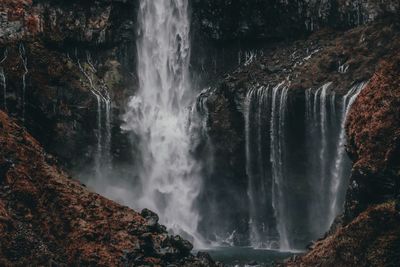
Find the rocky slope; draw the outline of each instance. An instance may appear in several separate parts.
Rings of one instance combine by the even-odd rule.
[[[178,236],[168,236],[164,226],[158,224],[158,216],[147,209],[140,214],[91,192],[81,184],[67,176],[68,175],[58,168],[54,158],[45,152],[38,142],[4,113],[0,112],[0,239],[0,265],[5,266],[49,265],[54,266],[166,266],[171,263],[180,266],[215,266],[214,262],[205,254],[199,254],[197,258],[190,254],[192,245]]]
[[[286,262],[283,266],[323,266],[330,267],[341,266],[345,267],[360,266],[388,266],[397,266],[400,260],[399,256],[400,246],[400,229],[398,224],[400,217],[399,210],[396,210],[394,202],[389,202],[368,209],[355,218],[352,222],[345,226],[340,228],[327,238],[314,244],[311,251],[304,256],[295,258]]]
[[[348,151],[354,162],[352,174],[351,185],[348,195],[347,209],[346,212],[347,219],[351,219],[367,207],[372,204],[380,203],[389,199],[392,199],[400,195],[400,80],[399,76],[400,72],[400,60],[397,56],[384,62],[377,73],[373,76],[368,87],[362,93],[355,103],[348,120],[347,129],[349,138]]]

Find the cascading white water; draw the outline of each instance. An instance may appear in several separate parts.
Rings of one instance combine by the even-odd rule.
[[[249,199],[249,219],[250,241],[252,247],[259,248],[275,249],[279,247],[279,237],[276,229],[275,214],[272,205],[272,180],[268,179],[270,172],[270,167],[265,163],[269,161],[270,142],[268,133],[270,120],[273,88],[261,86],[251,89],[247,94],[245,104],[245,125],[246,147],[246,170],[248,178],[248,188],[247,192]]]
[[[249,218],[250,240],[252,246],[258,248],[279,249],[287,251],[291,249],[291,244],[288,231],[288,227],[289,220],[286,185],[286,170],[287,166],[285,160],[287,151],[286,144],[286,132],[288,89],[289,81],[285,81],[273,87],[259,87],[249,90],[246,98],[245,107],[246,160],[248,181],[249,211]]]
[[[311,237],[316,238],[320,236],[329,228],[331,223],[327,215],[330,200],[329,187],[331,181],[330,172],[330,164],[332,161],[332,155],[336,149],[336,142],[331,140],[337,140],[337,129],[338,127],[336,111],[336,96],[330,88],[332,83],[328,82],[314,92],[313,89],[306,90],[306,97],[305,101],[306,107],[306,143],[307,147],[306,152],[308,160],[308,169],[306,173],[310,183],[311,200],[309,206],[309,221]],[[315,151],[319,151],[317,157]]]
[[[26,53],[24,45],[21,43],[19,46],[19,50],[20,58],[22,62],[23,70],[24,72],[22,76],[22,97],[21,101],[22,113],[22,119],[24,122],[25,118],[25,114],[26,102],[25,96],[26,98],[26,76],[29,72],[28,73],[27,63],[28,65],[27,60]]]
[[[111,164],[111,157],[110,153],[111,145],[111,99],[108,90],[108,88],[99,86],[94,82],[94,76],[97,71],[93,63],[89,52],[86,52],[86,62],[83,66],[76,52],[77,64],[81,72],[85,77],[89,85],[89,89],[90,91],[96,99],[97,106],[96,119],[97,130],[96,134],[97,144],[94,159],[94,167],[95,177],[87,182],[100,191],[103,191],[98,188],[103,185],[110,174]]]
[[[332,83],[327,83],[317,89],[309,89],[305,91],[305,125],[301,126],[293,124],[299,123],[295,117],[288,117],[288,80],[274,87],[257,87],[248,91],[244,105],[246,148],[246,167],[248,179],[249,213],[249,226],[251,246],[258,248],[278,248],[287,251],[300,248],[299,244],[318,238],[328,230],[334,219],[340,212],[344,201],[346,177],[349,177],[350,162],[345,153],[345,122],[349,108],[365,84],[359,84],[355,86],[342,98],[341,113],[338,108],[340,103],[332,87]],[[295,129],[304,129],[305,126],[304,149],[301,149],[301,134]],[[305,162],[299,162],[299,156],[292,156],[297,153],[302,153]],[[298,238],[305,238],[301,242]],[[264,157],[269,154],[269,158]],[[302,212],[298,213],[299,208]]]
[[[7,86],[5,72],[3,67],[0,67],[0,85],[3,90],[3,109],[6,110],[7,108],[7,99],[6,101],[7,93]],[[7,58],[8,54],[8,50],[7,49],[4,51],[4,55],[3,58],[0,62],[0,64],[3,64]]]
[[[313,194],[312,200],[309,207],[310,211],[310,219],[311,231],[316,238],[328,230],[335,218],[341,211],[346,188],[345,183],[350,165],[349,159],[346,157],[345,148],[346,137],[345,128],[345,124],[348,111],[352,103],[365,85],[365,83],[358,84],[351,88],[347,94],[343,97],[341,105],[341,113],[337,115],[336,108],[336,95],[328,89],[332,83],[328,83],[315,91],[311,89],[306,91],[306,116],[308,156],[308,161],[310,165],[307,175],[312,182],[311,185]],[[315,155],[315,149],[319,149],[319,159]]]
[[[330,204],[328,218],[329,222],[332,223],[337,215],[341,212],[343,200],[340,199],[344,197],[344,192],[339,192],[346,187],[343,186],[346,180],[344,177],[346,154],[345,148],[346,140],[346,131],[345,127],[347,116],[352,105],[358,96],[365,87],[367,83],[359,83],[352,87],[350,91],[343,97],[342,104],[342,109],[341,128],[338,140],[336,153],[334,159],[334,164],[331,171],[331,175],[332,177],[330,187]]]
[[[197,178],[198,166],[190,154],[190,137],[188,133],[188,109],[192,95],[189,74],[190,47],[189,36],[190,24],[188,14],[188,1],[184,0],[159,1],[149,0],[141,0],[138,19],[139,31],[137,44],[138,56],[139,93],[129,101],[129,111],[125,117],[126,123],[123,129],[133,131],[139,138],[139,146],[142,162],[139,174],[140,179],[138,187],[140,192],[133,196],[130,204],[137,208],[150,208],[159,214],[163,224],[167,225],[172,232],[191,235],[196,246],[198,240],[196,232],[198,220],[198,215],[193,206],[199,190],[201,180]]]
[[[327,160],[328,144],[328,135],[327,137],[328,129],[328,115],[327,96],[328,90],[331,85],[331,83],[327,83],[321,87],[320,100],[320,115],[321,123],[320,127],[321,133],[320,131],[321,137],[321,146],[319,155],[320,159],[321,168],[320,172],[321,182],[323,186],[325,185],[327,173],[327,166],[326,168],[327,163],[326,158]]]
[[[285,164],[286,149],[285,138],[285,129],[287,106],[288,90],[289,86],[284,81],[273,88],[272,97],[272,101],[270,139],[271,144],[270,159],[272,166],[272,179],[273,183],[272,188],[272,204],[274,208],[277,225],[277,229],[279,233],[279,246],[282,251],[291,249],[287,225],[288,221],[287,214],[286,197],[284,188],[286,167]]]

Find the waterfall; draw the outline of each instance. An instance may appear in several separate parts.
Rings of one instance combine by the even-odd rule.
[[[346,121],[347,116],[352,105],[360,93],[365,87],[367,83],[360,83],[353,86],[349,92],[343,97],[342,103],[342,107],[341,128],[339,136],[337,143],[337,147],[334,159],[334,164],[332,168],[331,175],[332,177],[330,187],[330,207],[328,217],[330,223],[332,223],[341,210],[346,187],[345,185],[346,169],[346,153],[345,149],[346,139],[346,131],[345,127]]]
[[[266,248],[271,249],[279,247],[279,237],[276,229],[275,216],[272,204],[272,180],[267,178],[270,177],[270,167],[266,163],[269,159],[268,155],[270,150],[270,141],[268,133],[269,129],[271,110],[271,103],[273,88],[261,86],[251,89],[247,94],[245,105],[245,125],[246,147],[246,170],[248,178],[249,215],[249,219],[250,241],[252,246],[258,248]]]
[[[6,78],[5,74],[4,67],[0,67],[0,85],[3,90],[3,109],[6,110],[7,108],[7,103],[6,99],[7,95],[7,87]],[[0,62],[0,64],[3,64],[7,58],[8,54],[8,51],[9,50],[5,49],[3,58]]]
[[[246,166],[248,179],[249,213],[249,217],[250,241],[253,247],[262,248],[288,250],[290,249],[290,243],[287,224],[289,220],[287,210],[285,169],[286,167],[285,157],[287,148],[285,142],[287,104],[288,94],[288,87],[285,81],[273,87],[259,87],[249,90],[245,103]]]
[[[336,108],[336,96],[331,89],[332,83],[328,82],[314,92],[312,88],[305,91],[306,117],[306,140],[307,149],[306,153],[308,161],[308,169],[305,174],[308,175],[311,198],[309,205],[309,219],[310,231],[312,238],[316,238],[322,235],[329,227],[331,223],[327,216],[327,212],[329,205],[330,198],[329,194],[330,176],[330,164],[333,160],[332,156],[336,150],[336,142],[331,141],[337,139],[338,130]],[[317,157],[315,151],[319,151]]]
[[[108,88],[95,82],[95,75],[97,71],[92,61],[90,53],[86,51],[86,63],[82,64],[80,59],[79,59],[76,50],[75,54],[77,60],[77,64],[79,69],[86,79],[89,85],[90,92],[92,93],[96,100],[96,137],[97,141],[96,150],[94,156],[94,167],[95,177],[89,181],[89,184],[97,188],[97,183],[103,184],[105,180],[110,174],[111,168],[111,157],[110,153],[111,145],[111,98],[109,94]]]
[[[191,91],[189,74],[190,46],[189,34],[190,24],[188,13],[188,2],[184,0],[158,1],[148,0],[141,0],[138,19],[139,28],[137,45],[138,63],[139,91],[130,101],[125,120],[124,130],[133,131],[139,140],[139,150],[141,157],[139,180],[135,186],[138,193],[131,197],[132,205],[136,208],[150,208],[159,214],[162,222],[174,233],[182,234],[186,237],[191,236],[196,245],[198,240],[196,232],[199,218],[193,204],[198,194],[200,183],[197,164],[190,154],[191,145],[188,130],[188,117],[190,101],[194,96]]]
[[[365,83],[358,84],[351,88],[347,94],[342,97],[340,114],[337,113],[336,93],[329,90],[331,83],[327,83],[316,91],[312,89],[307,89],[305,95],[306,107],[307,155],[309,168],[307,172],[310,182],[311,191],[313,196],[309,206],[310,228],[313,238],[317,238],[329,229],[335,218],[341,211],[346,189],[346,179],[349,175],[350,166],[350,162],[346,155],[345,150],[346,137],[345,126],[346,119],[349,108],[365,85]],[[319,148],[319,157],[315,157],[315,151]]]
[[[272,166],[272,179],[273,183],[272,190],[272,203],[274,208],[277,225],[277,229],[280,237],[279,241],[281,250],[290,250],[290,242],[289,240],[287,223],[288,223],[287,213],[285,185],[285,172],[287,167],[285,164],[285,154],[286,150],[285,141],[285,121],[287,108],[288,88],[283,81],[273,88],[272,97],[272,109],[271,113],[270,136],[271,146],[270,155],[270,159]]]
[[[22,76],[22,101],[21,105],[22,109],[22,119],[24,122],[25,118],[25,109],[26,85],[26,75],[28,74],[27,61],[26,53],[24,45],[21,43],[19,46],[19,53],[22,64],[24,69],[23,70],[24,72]]]
[[[345,153],[345,122],[349,109],[363,87],[365,83],[358,84],[351,88],[348,93],[340,98],[335,92],[331,81],[316,89],[311,88],[305,91],[305,119],[302,126],[298,126],[298,116],[290,116],[287,80],[273,87],[258,86],[249,90],[244,103],[245,133],[246,143],[246,170],[248,179],[249,215],[249,237],[252,246],[258,248],[279,249],[285,251],[301,248],[306,242],[321,237],[329,228],[335,218],[341,211],[346,189],[346,179],[349,175],[351,164]],[[296,129],[304,129],[304,150],[295,147],[301,140],[300,136],[293,139],[292,133],[299,135]],[[291,157],[299,152],[303,156],[299,156]],[[299,163],[299,159],[305,161]]]

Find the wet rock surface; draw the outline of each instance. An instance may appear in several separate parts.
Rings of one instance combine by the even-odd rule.
[[[376,0],[354,1],[343,0],[311,1],[255,0],[249,1],[191,0],[194,56],[192,67],[202,84],[210,85],[228,70],[230,74],[201,94],[199,104],[207,122],[207,137],[196,149],[198,158],[208,154],[211,142],[214,155],[212,169],[206,170],[205,188],[199,201],[204,203],[201,209],[211,215],[202,219],[200,231],[228,229],[230,237],[225,244],[248,245],[247,196],[243,101],[249,89],[259,86],[273,86],[290,77],[291,121],[302,121],[304,112],[304,89],[319,87],[326,82],[333,82],[336,94],[344,94],[354,83],[371,79],[370,84],[355,105],[348,123],[349,153],[355,162],[344,217],[338,221],[328,238],[311,246],[313,250],[303,258],[293,260],[288,266],[358,266],[387,266],[398,261],[398,230],[393,222],[398,219],[393,207],[399,207],[399,145],[398,60],[392,59],[400,45],[398,14],[400,5],[398,0]],[[0,93],[0,108],[18,119],[49,152],[54,153],[63,165],[78,170],[93,160],[98,133],[96,123],[97,101],[91,92],[92,86],[110,94],[112,105],[112,157],[116,163],[133,163],[134,153],[127,136],[120,129],[126,101],[137,88],[135,45],[137,0],[71,0],[3,0],[0,6],[0,72],[5,76],[6,94]],[[190,256],[191,244],[178,237],[168,237],[164,226],[159,224],[157,215],[145,209],[140,215],[87,191],[56,168],[56,159],[42,151],[38,143],[1,113],[0,180],[0,206],[1,264],[6,265],[17,262],[21,265],[34,264],[130,265],[158,265],[168,263],[172,265],[210,266],[214,264],[208,255],[200,253],[197,258]],[[363,213],[368,206],[397,198],[396,202],[374,207]],[[303,136],[294,134],[291,138],[293,144],[303,143]],[[302,162],[301,153],[293,153],[291,162]],[[367,240],[362,231],[377,238]],[[382,59],[387,61],[380,71],[379,63]],[[388,226],[380,229],[380,223]]]
[[[47,265],[50,261],[52,265],[71,266],[213,266],[218,266],[205,254],[195,257],[191,255],[192,245],[178,236],[169,236],[163,227],[148,227],[157,225],[158,216],[147,209],[141,214],[88,191],[83,185],[67,176],[54,162],[50,161],[38,142],[4,113],[0,111],[0,120],[2,127],[0,135],[0,164],[1,168],[0,203],[0,265],[7,266]]]
[[[302,35],[306,32],[310,32],[315,31],[324,27],[329,27],[339,29],[346,29],[376,20],[386,16],[394,15],[400,8],[400,4],[395,0],[387,0],[383,1],[371,0],[362,1],[336,0],[317,1],[317,0],[306,1],[300,0],[295,1],[277,0],[241,0],[235,1],[217,0],[219,1],[207,0],[203,1],[197,0],[192,0],[192,6],[195,26],[199,28],[203,34],[209,38],[216,41],[230,41],[239,39],[243,41],[269,39],[286,39],[291,35]]]
[[[201,202],[210,204],[203,209],[208,212],[215,212],[215,216],[206,217],[200,224],[206,233],[208,229],[229,229],[229,233],[235,233],[231,241],[238,245],[247,243],[248,223],[242,219],[248,217],[247,176],[246,172],[245,129],[244,105],[247,92],[252,88],[265,87],[273,87],[284,81],[289,84],[288,119],[293,126],[290,130],[288,139],[294,151],[288,158],[293,173],[298,177],[292,185],[296,192],[306,182],[302,180],[306,175],[300,171],[305,169],[303,152],[307,149],[304,143],[304,138],[305,105],[305,90],[311,88],[317,89],[328,82],[332,82],[332,92],[339,96],[346,94],[355,83],[369,80],[377,70],[382,59],[391,60],[400,46],[399,23],[397,19],[388,19],[345,31],[324,30],[318,31],[306,39],[293,42],[284,42],[271,45],[260,54],[230,73],[214,86],[200,94],[198,104],[204,114],[207,125],[208,142],[212,144],[213,166],[208,170]],[[210,157],[209,145],[205,143],[199,146],[198,151],[203,152],[205,159]],[[230,188],[221,194],[219,188]],[[299,226],[308,221],[297,220]],[[307,199],[309,195],[299,196],[299,199]],[[389,124],[394,123],[392,119],[384,120]],[[230,219],[218,221],[221,217]],[[382,144],[375,142],[378,147]],[[224,207],[236,207],[230,209]]]
[[[0,71],[4,76],[5,92],[0,94],[1,108],[13,116],[18,117],[29,130],[48,150],[58,156],[67,168],[79,170],[93,160],[98,132],[96,121],[97,113],[97,100],[93,92],[93,88],[102,94],[110,96],[112,104],[112,120],[113,134],[119,141],[114,143],[113,152],[116,158],[122,159],[130,156],[127,139],[121,132],[119,128],[121,121],[120,115],[128,98],[136,88],[137,80],[133,72],[136,60],[135,49],[135,28],[136,20],[134,16],[138,1],[36,1],[8,0],[0,4],[0,52],[1,56]],[[82,155],[78,160],[75,155]]]

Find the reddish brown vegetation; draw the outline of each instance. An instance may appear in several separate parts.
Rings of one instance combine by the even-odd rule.
[[[390,62],[383,62],[381,68],[373,77],[368,85],[356,101],[349,115],[347,128],[349,139],[349,151],[355,161],[354,168],[360,169],[372,173],[382,172],[386,170],[395,168],[400,170],[400,104],[400,57]]]
[[[339,228],[336,232],[327,238],[316,243],[313,247],[312,251],[306,255],[298,258],[287,263],[286,266],[292,267],[297,266],[350,267],[361,266],[379,267],[388,266],[397,266],[400,261],[400,224],[398,223],[400,219],[400,215],[394,208],[394,203],[389,203],[370,208],[359,216],[347,226]]]
[[[55,160],[44,152],[39,143],[14,122],[4,113],[0,111],[0,266],[18,265],[22,266],[39,265],[47,265],[51,263],[66,264],[70,266],[120,266],[124,264],[132,266],[173,263],[183,266],[202,266],[190,253],[191,245],[178,237],[169,237],[163,227],[159,225],[151,212],[141,215],[126,207],[117,204],[105,198],[90,192],[78,182],[67,177],[65,173],[56,166]],[[205,262],[206,266],[213,266],[213,262]],[[153,216],[150,220],[146,219],[148,215]]]

